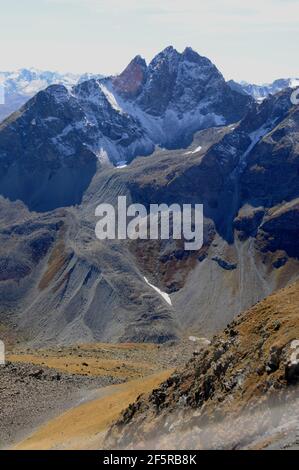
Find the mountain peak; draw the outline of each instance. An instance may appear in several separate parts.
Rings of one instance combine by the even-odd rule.
[[[169,46],[168,46],[162,50],[160,54],[169,55],[167,54],[177,53],[178,55],[178,51],[171,45]]]
[[[162,61],[160,60],[172,61],[174,57],[178,59],[181,55],[173,46],[168,46],[155,56],[151,62],[151,64],[159,63]]]
[[[173,46],[169,46],[153,58],[147,69],[146,80],[142,90],[138,96],[138,103],[143,110],[152,115],[159,116],[163,115],[167,110],[171,110],[181,115],[188,111],[194,110],[203,99],[210,103],[215,102],[215,95],[220,92],[223,97],[228,96],[230,92],[221,74],[208,58],[201,56],[190,47],[188,47],[181,53],[176,50]],[[218,109],[214,108],[211,112],[220,116],[217,122],[221,123],[224,122],[221,116],[225,113],[222,105]],[[232,101],[236,100],[236,97],[231,96]]]
[[[173,46],[168,46],[154,57],[150,63],[148,68],[156,70],[167,67],[171,70],[177,70],[180,63],[190,63],[200,67],[214,67],[212,63],[209,59],[205,57],[200,55],[190,47],[186,47],[182,53],[178,52]]]
[[[113,78],[113,85],[116,91],[121,95],[127,98],[133,98],[137,96],[141,90],[144,83],[146,79],[147,65],[145,59],[137,54],[124,70],[121,74]]]
[[[153,61],[158,58],[170,58],[170,59],[174,57],[179,58],[182,60],[187,60],[191,62],[200,63],[204,60],[209,64],[211,63],[210,60],[205,57],[202,56],[191,47],[187,46],[182,53],[178,52],[179,51],[172,46],[168,46],[159,53],[154,57]]]
[[[195,51],[194,50],[191,46],[188,46],[184,49],[183,54],[188,52],[190,51],[197,54],[197,55],[199,54]]]
[[[212,65],[212,62],[207,58],[199,54],[190,47],[186,47],[181,56],[182,56],[182,59],[192,63],[194,63],[198,64],[202,66],[208,66]]]
[[[132,60],[128,66],[130,66],[132,64],[141,65],[139,66],[145,67],[143,66],[147,67],[147,65],[145,59],[140,55],[136,55]]]

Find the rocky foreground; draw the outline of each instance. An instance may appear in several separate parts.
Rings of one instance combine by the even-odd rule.
[[[4,366],[0,366],[0,448],[5,448],[21,439],[45,421],[86,399],[92,390],[123,381],[115,377],[89,377],[82,375],[66,374],[51,368],[43,368],[29,364],[13,364],[9,362]]]
[[[149,395],[141,397],[133,404],[129,406],[111,430],[106,441],[106,446],[110,448],[147,448],[194,449],[283,448],[298,448],[299,414],[298,410],[299,398],[299,284],[297,283],[276,293],[241,315],[227,327],[223,333],[214,337],[211,345],[197,353],[182,371],[178,371]]]
[[[9,336],[6,331],[7,344],[11,344],[11,351],[7,355],[7,361],[5,366],[0,366],[0,448],[7,448],[21,441],[39,429],[43,425],[61,415],[67,410],[75,409],[82,404],[92,402],[108,392],[108,396],[119,391],[117,384],[127,384],[132,390],[132,401],[144,390],[151,390],[155,385],[151,385],[151,377],[159,376],[162,371],[172,370],[178,366],[182,366],[192,354],[196,346],[192,341],[186,341],[182,343],[159,346],[150,344],[108,344],[98,343],[87,345],[80,345],[65,347],[51,347],[41,350],[28,349],[23,347],[19,344],[14,346],[8,340]],[[125,396],[123,405],[113,405],[116,410],[115,419],[118,413],[130,403]],[[87,427],[91,419],[83,416],[82,427]],[[93,409],[91,404],[91,416],[97,416],[97,407]],[[135,380],[141,392],[134,395],[135,385]],[[106,386],[114,385],[115,391],[113,387],[107,392]],[[65,446],[64,436],[61,441]],[[63,427],[59,430],[64,433]],[[148,389],[146,383],[149,379]],[[36,447],[40,445],[37,440]],[[94,428],[97,429],[97,421]]]

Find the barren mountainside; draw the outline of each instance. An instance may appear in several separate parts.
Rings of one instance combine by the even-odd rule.
[[[48,342],[131,341],[164,342],[188,335],[210,336],[220,331],[238,314],[278,289],[298,280],[299,175],[298,138],[298,106],[291,105],[290,88],[268,98],[260,104],[230,90],[215,66],[208,60],[188,48],[181,54],[171,47],[158,54],[148,66],[138,55],[120,76],[85,81],[71,90],[55,85],[41,92],[0,126],[0,207],[1,318],[5,324],[25,336],[29,342],[41,345]],[[204,244],[200,251],[185,251],[182,242],[177,240],[147,241],[98,241],[95,236],[95,207],[102,202],[117,205],[117,196],[127,196],[127,203],[143,203],[148,209],[151,203],[204,204]]]
[[[274,294],[235,319],[222,333],[214,337],[210,346],[198,350],[183,370],[178,370],[167,380],[151,393],[138,399],[125,410],[121,417],[111,429],[106,442],[107,448],[188,449],[218,448],[235,449],[239,448],[292,447],[298,445],[298,393],[299,369],[299,285],[297,283]]]

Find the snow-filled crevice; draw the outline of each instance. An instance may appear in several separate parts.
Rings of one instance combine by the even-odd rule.
[[[161,297],[170,305],[172,305],[172,302],[170,297],[169,294],[166,293],[162,291],[157,287],[151,284],[145,276],[144,278],[145,282],[152,288],[157,292],[158,292]]]

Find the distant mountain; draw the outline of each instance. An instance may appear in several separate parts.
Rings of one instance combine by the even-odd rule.
[[[38,92],[53,84],[61,84],[67,87],[71,87],[79,82],[89,79],[93,77],[100,78],[100,75],[86,74],[81,75],[68,73],[67,74],[63,74],[56,72],[38,70],[38,69],[31,68],[29,69],[21,69],[14,72],[0,72],[0,85],[4,87],[5,104],[0,104],[0,121],[2,120],[18,109],[27,101]]]
[[[40,92],[0,126],[0,159],[3,163],[0,173],[1,194],[12,199],[22,199],[31,209],[46,210],[79,202],[95,171],[98,163],[110,161],[115,163],[129,161],[139,155],[150,155],[157,145],[171,149],[183,147],[191,143],[194,133],[201,129],[238,122],[246,113],[253,99],[231,89],[218,70],[209,60],[188,48],[181,54],[172,47],[168,47],[154,58],[148,66],[138,55],[119,76],[100,79],[92,79],[69,88],[63,85],[53,85]]]
[[[266,98],[271,94],[275,94],[284,89],[289,88],[287,87],[294,88],[299,87],[299,78],[288,78],[286,79],[276,79],[273,83],[260,85],[251,84],[244,81],[240,82],[236,82],[232,80],[229,81],[228,84],[232,89],[241,93],[252,96],[256,101],[262,101]]]

